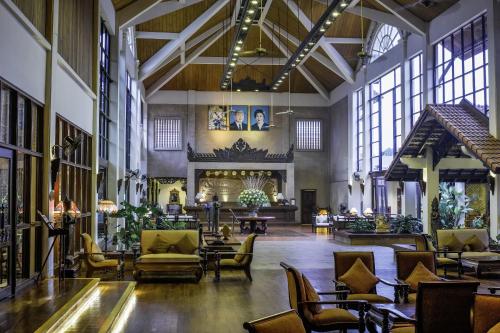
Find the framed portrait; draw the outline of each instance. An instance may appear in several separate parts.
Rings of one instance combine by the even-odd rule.
[[[234,131],[247,131],[248,129],[248,106],[240,105],[233,105],[229,113],[229,130]]]
[[[269,123],[270,119],[269,110],[269,106],[260,106],[256,105],[258,106],[251,106],[250,113],[250,121],[251,127],[250,127],[252,131],[268,131],[269,129]]]
[[[228,130],[228,115],[226,106],[210,105],[208,107],[208,130]]]

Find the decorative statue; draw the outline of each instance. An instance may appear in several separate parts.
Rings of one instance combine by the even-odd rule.
[[[224,240],[228,240],[230,235],[231,230],[229,226],[226,224],[224,224],[221,230],[222,232],[223,238]]]
[[[378,233],[386,233],[390,232],[390,228],[384,215],[376,215],[375,220],[376,229],[374,230]]]

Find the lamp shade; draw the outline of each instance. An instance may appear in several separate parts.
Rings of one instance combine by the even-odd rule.
[[[98,202],[98,206],[97,208],[98,212],[102,213],[106,213],[109,214],[117,212],[118,209],[114,202],[110,200],[101,200]]]
[[[358,215],[358,210],[354,207],[352,207],[349,212],[351,215]]]
[[[64,200],[59,202],[54,209],[53,216],[54,220],[59,222],[61,218],[64,213],[66,213],[72,217],[72,218],[76,218],[81,216],[81,213],[79,209],[74,201],[68,201]]]
[[[283,193],[278,193],[276,197],[277,200],[284,200],[284,196]]]
[[[371,216],[373,215],[373,211],[372,209],[368,207],[369,208],[367,208],[363,211],[363,215],[367,216]]]

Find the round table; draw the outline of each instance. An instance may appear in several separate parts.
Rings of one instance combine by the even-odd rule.
[[[248,230],[250,233],[265,234],[267,229],[267,221],[272,220],[276,219],[275,218],[274,216],[238,216],[234,217],[240,222],[240,232],[243,233]],[[249,228],[244,226],[246,222],[249,222],[250,226]],[[257,227],[257,222],[261,222],[261,228]]]

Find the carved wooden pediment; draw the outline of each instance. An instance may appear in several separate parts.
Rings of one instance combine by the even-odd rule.
[[[293,150],[294,146],[292,145],[287,153],[281,154],[269,154],[267,149],[261,149],[251,148],[249,144],[240,137],[230,148],[224,148],[214,149],[212,153],[195,153],[189,143],[187,147],[187,157],[190,162],[241,162],[286,163],[293,162]]]

